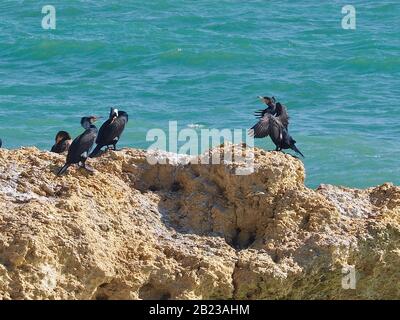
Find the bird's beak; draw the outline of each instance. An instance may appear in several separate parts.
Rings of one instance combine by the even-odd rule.
[[[264,103],[267,103],[268,102],[264,97],[260,96],[257,97]]]

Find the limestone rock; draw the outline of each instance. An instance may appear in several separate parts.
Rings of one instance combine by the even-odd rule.
[[[0,299],[400,299],[400,188],[389,184],[365,190],[357,190],[327,185],[322,185],[315,191],[304,186],[305,172],[302,161],[285,154],[254,149],[254,173],[246,176],[234,173],[242,165],[226,160],[220,164],[201,164],[202,158],[179,157],[159,151],[157,158],[166,160],[166,164],[149,165],[144,150],[126,149],[118,152],[110,151],[98,158],[88,160],[96,170],[94,174],[72,166],[62,178],[55,175],[65,157],[33,148],[15,150],[0,149]],[[353,265],[356,271],[356,290],[342,289],[342,266]],[[210,151],[209,155],[221,155],[223,150],[221,146]]]

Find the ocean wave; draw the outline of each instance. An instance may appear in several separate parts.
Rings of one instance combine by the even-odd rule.
[[[204,128],[204,125],[195,123],[190,123],[192,124],[188,124],[187,127],[190,128],[198,129],[200,128]]]

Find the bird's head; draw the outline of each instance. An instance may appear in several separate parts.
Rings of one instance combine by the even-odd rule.
[[[93,116],[89,116],[87,117],[83,117],[81,120],[81,124],[83,128],[87,129],[99,119],[101,117]]]
[[[100,117],[96,116],[90,116],[89,118],[89,122],[92,124],[96,122]]]
[[[259,99],[267,105],[270,106],[270,105],[274,105],[276,101],[275,97],[262,96],[258,96]]]
[[[119,115],[119,110],[115,107],[111,107],[110,110],[109,120],[110,118],[112,121],[116,119]]]
[[[59,131],[56,136],[55,141],[57,143],[59,143],[61,141],[70,140],[72,139],[69,133],[65,131]]]

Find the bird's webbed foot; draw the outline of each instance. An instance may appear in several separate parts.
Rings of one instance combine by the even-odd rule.
[[[79,167],[81,168],[85,168],[86,164],[86,162],[87,158],[81,158],[81,159],[78,164]]]
[[[94,168],[86,164],[85,164],[83,168],[87,171],[91,173],[93,173],[95,171]]]
[[[95,171],[93,167],[92,167],[87,164],[86,163],[86,158],[85,160],[80,162],[79,165],[79,167],[84,169],[89,172],[93,173]]]

